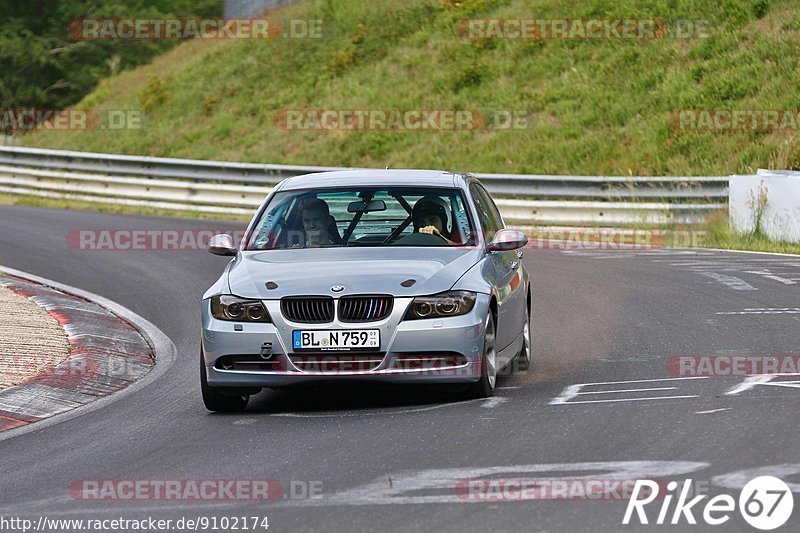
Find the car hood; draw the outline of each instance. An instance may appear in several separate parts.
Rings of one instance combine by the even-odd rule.
[[[460,277],[480,259],[481,253],[475,248],[414,247],[386,248],[331,248],[243,252],[230,266],[228,278],[231,293],[240,297],[262,299],[277,299],[285,296],[302,295],[321,295],[342,296],[350,294],[381,293],[399,296],[415,296],[436,293],[450,289]],[[400,283],[412,279],[417,281],[412,285],[404,288]],[[331,289],[335,285],[342,285],[345,289],[335,294]],[[267,282],[277,284],[277,288],[267,289]]]

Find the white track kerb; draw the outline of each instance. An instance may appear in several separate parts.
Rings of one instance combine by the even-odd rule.
[[[139,315],[113,301],[90,292],[14,269],[0,265],[0,272],[51,288],[87,300],[104,308],[126,321],[142,335],[153,351],[155,362],[151,370],[141,379],[118,391],[73,409],[24,426],[0,432],[0,441],[57,424],[101,408],[145,387],[163,375],[175,361],[176,348],[173,342],[157,327]]]

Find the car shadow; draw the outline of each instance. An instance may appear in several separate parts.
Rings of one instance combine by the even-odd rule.
[[[279,389],[267,389],[259,394],[251,397],[247,413],[314,415],[338,415],[379,413],[386,410],[393,410],[434,408],[451,404],[482,401],[468,398],[466,385],[451,385],[389,384],[362,382],[338,382],[296,385],[292,387]],[[501,387],[508,378],[500,377],[497,385]]]

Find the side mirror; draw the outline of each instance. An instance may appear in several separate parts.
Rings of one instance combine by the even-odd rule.
[[[487,246],[487,250],[491,252],[498,251],[507,251],[519,249],[525,246],[528,242],[526,235],[522,232],[518,230],[508,229],[502,229],[497,231],[493,239]]]
[[[214,255],[227,256],[235,256],[237,253],[237,248],[234,244],[233,239],[229,234],[218,234],[211,237],[208,244],[208,251]]]

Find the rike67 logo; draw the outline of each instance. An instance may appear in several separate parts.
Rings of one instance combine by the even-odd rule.
[[[675,480],[667,484],[665,493],[659,491],[664,485],[650,480],[637,480],[625,512],[622,523],[627,526],[635,516],[639,524],[697,524],[696,512],[706,524],[714,526],[725,524],[737,510],[737,502],[732,495],[725,494],[717,495],[700,504],[709,496],[702,494],[689,499],[692,491],[692,480],[686,479],[681,488]],[[794,502],[793,495],[786,483],[774,476],[760,476],[749,481],[740,492],[738,499],[738,511],[746,522],[753,527],[760,530],[773,530],[785,524],[792,514]],[[657,500],[661,501],[660,509],[654,523],[652,515],[648,516],[645,507]],[[677,495],[677,500],[673,509],[671,504]]]

